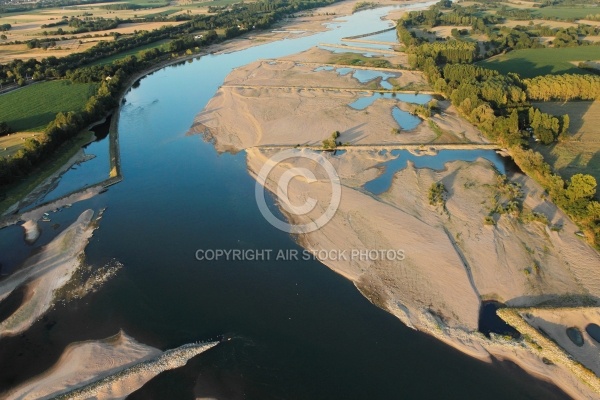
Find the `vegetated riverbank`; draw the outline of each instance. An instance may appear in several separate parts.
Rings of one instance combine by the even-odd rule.
[[[322,8],[299,12],[296,18],[275,23],[271,28],[263,31],[251,31],[240,36],[218,43],[210,45],[193,54],[173,53],[166,59],[159,59],[150,66],[143,68],[129,76],[122,82],[118,79],[111,79],[109,87],[116,86],[120,88],[110,101],[117,107],[111,126],[111,131],[118,135],[116,128],[118,121],[118,108],[124,96],[133,84],[143,77],[167,66],[183,62],[210,54],[217,54],[242,50],[246,48],[292,37],[299,37],[312,34],[326,30],[325,22],[330,22],[335,16],[344,15],[350,15],[354,1],[342,1]],[[10,191],[9,196],[0,203],[0,214],[15,212],[18,207],[18,201],[31,193],[35,193],[37,187],[42,184],[41,179],[34,179],[33,186],[29,178],[25,183],[17,183]],[[66,160],[60,159],[52,165],[56,170],[50,174],[52,180],[60,176],[63,171],[69,168],[60,168]],[[383,5],[398,5],[394,1],[378,0],[374,2]],[[75,141],[71,145],[78,149],[66,149],[71,152],[77,151],[81,144]],[[420,2],[413,0],[403,4],[414,4]],[[49,175],[48,171],[43,172],[44,179]],[[91,108],[97,107],[96,101]],[[117,74],[112,78],[117,78]]]
[[[71,141],[63,144],[53,155],[38,166],[27,178],[20,182],[12,185],[3,193],[5,197],[0,200],[0,215],[7,215],[13,213],[34,201],[38,198],[59,179],[61,175],[77,163],[85,161],[85,157],[82,148],[93,141],[92,133],[84,131]]]

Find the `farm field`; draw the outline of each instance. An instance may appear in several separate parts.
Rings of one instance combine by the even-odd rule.
[[[52,56],[57,57],[62,57],[74,53],[84,51],[96,45],[100,39],[96,40],[88,40],[81,43],[76,40],[71,40],[61,41],[59,46],[58,46],[45,50],[41,48],[30,49],[24,44],[20,44],[0,46],[0,63],[7,63],[17,59],[29,59],[33,58],[39,60]],[[113,37],[102,38],[102,40],[110,41],[113,40]]]
[[[550,48],[518,50],[512,51],[506,54],[497,56],[479,63],[480,66],[497,70],[504,74],[511,72],[519,73],[523,77],[531,77],[548,74],[559,74],[568,73],[583,74],[587,72],[576,66],[577,62],[591,60],[600,60],[600,47],[596,46],[582,46],[584,47],[564,48]]]
[[[117,60],[119,60],[131,55],[138,57],[145,51],[154,48],[166,49],[167,45],[171,40],[163,40],[156,42],[147,44],[147,45],[137,47],[133,49],[126,51],[107,57],[98,60],[88,65],[88,66],[101,65],[106,65],[112,63]]]
[[[545,102],[535,103],[542,111],[556,115],[570,114],[570,140],[553,144],[549,146],[539,145],[535,149],[543,154],[547,162],[564,178],[569,178],[576,173],[585,173],[593,175],[600,183],[600,129],[600,101],[574,101],[570,102]]]
[[[86,35],[95,35],[116,32],[123,34],[133,33],[134,30],[151,30],[166,25],[182,23],[184,21],[154,21],[150,20],[143,22],[140,18],[152,18],[170,16],[181,13],[198,14],[206,13],[208,5],[204,7],[192,6],[178,6],[168,5],[155,8],[142,8],[123,10],[109,10],[102,8],[106,5],[96,5],[74,6],[61,9],[57,8],[34,10],[18,13],[3,13],[0,17],[0,24],[11,24],[12,28],[6,33],[7,39],[0,42],[23,41],[30,40],[34,38],[58,38],[62,36],[73,36],[70,32],[74,29],[66,25],[55,27],[42,27],[46,25],[56,23],[65,18],[76,17],[80,19],[86,17],[112,19],[118,18],[122,20],[134,19],[141,22],[131,23],[123,23],[113,30],[94,31],[74,35],[79,38]],[[60,27],[65,33],[61,35],[43,35],[44,30],[48,32],[57,30]],[[123,3],[111,3],[114,5]]]
[[[6,157],[11,156],[17,152],[23,145],[24,141],[29,138],[34,138],[37,136],[39,140],[39,137],[44,134],[29,132],[22,132],[18,133],[15,133],[5,136],[0,137],[0,157]]]
[[[14,132],[25,131],[34,132],[43,130],[49,122],[53,121],[57,112],[76,111],[82,110],[87,100],[96,90],[96,84],[71,83],[65,80],[58,80],[33,84],[21,89],[0,96],[0,121],[6,122]]]
[[[581,19],[585,17],[590,14],[596,14],[600,13],[600,8],[596,7],[585,7],[580,5],[572,7],[548,7],[538,8],[531,10],[535,15],[547,18],[547,17],[563,19]]]

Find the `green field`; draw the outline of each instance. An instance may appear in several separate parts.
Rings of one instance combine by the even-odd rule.
[[[89,97],[96,93],[96,84],[77,84],[64,80],[51,81],[33,84],[26,87],[0,96],[0,121],[6,122],[13,131],[42,131],[55,117],[58,112],[82,110]]]
[[[167,44],[171,41],[167,39],[165,40],[159,41],[141,46],[135,48],[130,50],[126,51],[107,57],[98,60],[86,65],[86,66],[105,65],[110,64],[117,60],[119,60],[131,55],[134,55],[139,58],[141,54],[146,50],[154,48],[159,48],[162,50],[166,50]]]
[[[600,129],[600,101],[572,101],[570,102],[544,102],[534,103],[534,106],[538,107],[543,111],[555,115],[563,115],[567,113],[570,117],[569,140],[562,140],[551,145],[536,145],[535,149],[543,154],[546,160],[564,179],[568,179],[573,175],[578,173],[591,174],[600,182]]]
[[[144,18],[150,18],[167,17],[170,15],[181,11],[181,9],[166,9],[168,10],[157,12],[158,13],[146,14],[145,13]]]
[[[169,1],[161,0],[127,0],[125,3],[131,4],[142,8],[153,8],[164,7],[169,5]]]
[[[585,74],[587,72],[579,68],[570,61],[600,60],[600,46],[582,46],[584,47],[564,48],[549,48],[517,50],[478,63],[480,66],[497,70],[502,73],[515,72],[524,77],[531,77],[548,74],[561,74],[566,73]]]
[[[531,12],[535,15],[540,17],[549,18],[547,17],[562,19],[564,20],[569,19],[584,19],[587,15],[600,13],[600,8],[594,7],[574,6],[576,7],[546,7],[538,9],[531,9]]]
[[[211,6],[220,7],[238,3],[242,2],[242,0],[214,0],[210,1],[206,1],[194,4],[195,7],[207,7]]]

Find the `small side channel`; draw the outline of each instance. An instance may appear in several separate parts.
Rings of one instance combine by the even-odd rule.
[[[482,333],[489,338],[491,333],[518,338],[521,336],[518,331],[499,317],[496,312],[498,309],[506,307],[503,303],[492,301],[485,301],[481,303],[479,319],[478,331]]]

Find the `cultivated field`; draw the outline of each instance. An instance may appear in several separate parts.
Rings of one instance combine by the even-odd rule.
[[[33,132],[42,131],[55,117],[58,112],[77,111],[82,110],[87,100],[96,90],[96,84],[87,84],[73,83],[65,80],[36,83],[0,96],[0,121],[6,122],[13,131],[26,131]]]
[[[146,45],[140,46],[133,49],[115,54],[111,56],[100,59],[94,62],[89,64],[89,66],[98,65],[104,65],[112,63],[117,60],[119,60],[131,55],[133,55],[139,58],[141,54],[150,49],[154,48],[158,48],[165,51],[170,40],[163,40],[156,42],[150,43]]]
[[[539,8],[532,10],[537,16],[564,19],[581,19],[586,17],[587,15],[600,13],[600,8],[591,6],[589,7],[585,7],[581,5],[570,7],[549,7]]]
[[[480,66],[497,70],[502,73],[515,72],[524,77],[531,77],[548,74],[559,74],[568,73],[583,74],[587,72],[577,67],[573,62],[592,60],[600,60],[600,47],[596,46],[582,46],[584,47],[562,48],[550,48],[518,50],[512,51],[506,54],[497,56],[479,63]]]
[[[528,21],[520,20],[507,20],[497,26],[505,26],[513,28],[517,26],[528,26],[531,21],[535,25],[540,25],[547,26],[551,28],[563,28],[576,27],[577,25],[576,23],[564,21],[554,21],[539,19],[535,19],[531,20],[526,20]]]
[[[535,103],[542,111],[556,115],[569,114],[570,118],[570,140],[554,144],[550,146],[537,146],[536,150],[541,152],[546,159],[561,176],[568,178],[577,173],[587,173],[593,175],[600,183],[600,128],[600,101],[572,101],[567,103],[559,102],[549,102]]]
[[[4,13],[0,14],[0,24],[11,24],[11,29],[2,33],[8,37],[4,40],[0,40],[0,63],[5,63],[17,59],[26,59],[33,58],[40,59],[51,56],[61,57],[73,53],[83,51],[93,46],[102,40],[113,40],[113,34],[129,35],[142,30],[152,31],[166,25],[178,25],[186,21],[168,21],[152,20],[151,18],[173,17],[182,14],[190,15],[207,14],[209,6],[220,6],[239,2],[239,0],[218,0],[205,2],[184,0],[171,2],[160,0],[128,0],[128,1],[64,7],[37,9],[25,12]],[[55,24],[63,20],[67,21],[71,17],[82,19],[93,18],[131,20],[136,22],[121,23],[117,28],[73,34],[74,28],[65,25],[44,27],[44,25]],[[39,48],[29,49],[24,43],[33,39],[49,39],[56,39],[56,46],[44,50]],[[116,6],[137,7],[131,9],[115,10],[103,8]],[[60,27],[62,34],[55,34]],[[20,44],[14,44],[17,40]]]

